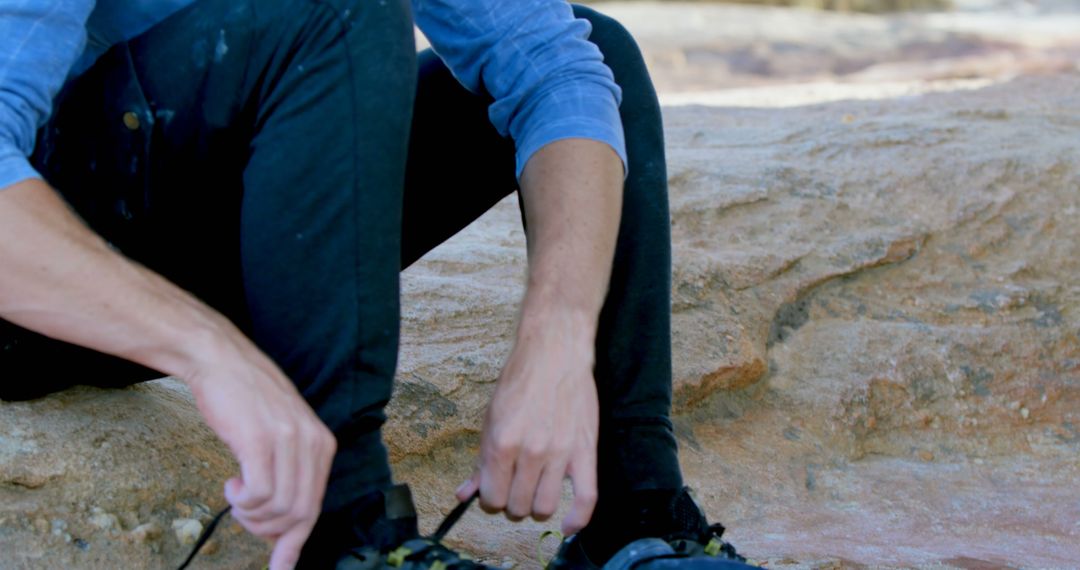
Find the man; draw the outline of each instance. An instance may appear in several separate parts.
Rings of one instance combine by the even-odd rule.
[[[236,455],[242,472],[224,486],[234,516],[248,531],[275,542],[270,568],[345,568],[372,554],[380,565],[417,531],[407,496],[393,485],[380,431],[396,363],[398,336],[398,272],[462,228],[507,194],[519,189],[529,243],[529,276],[515,343],[486,416],[477,473],[458,490],[462,501],[478,491],[483,509],[512,518],[552,516],[566,476],[573,481],[575,500],[562,529],[573,537],[552,565],[593,568],[633,541],[654,536],[715,551],[718,537],[683,488],[670,421],[669,236],[662,131],[655,95],[634,42],[616,23],[592,11],[557,0],[413,0],[354,0],[87,0],[4,0],[0,5],[0,333],[0,399],[29,399],[67,387],[77,378],[103,386],[121,386],[167,374],[187,382],[206,421]],[[438,544],[421,554],[423,564],[464,562]],[[415,55],[413,15],[438,52]]]

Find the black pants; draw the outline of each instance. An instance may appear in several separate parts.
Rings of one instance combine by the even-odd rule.
[[[379,430],[391,392],[399,341],[399,272],[516,190],[514,145],[498,135],[487,119],[488,97],[467,92],[431,52],[415,54],[408,1],[310,0],[201,0],[136,39],[116,46],[60,94],[52,120],[41,130],[33,162],[91,226],[129,257],[164,275],[230,317],[283,368],[340,441],[324,508],[331,511],[391,479]],[[611,287],[599,324],[596,372],[601,404],[601,496],[632,488],[670,488],[682,485],[669,416],[671,397],[670,326],[670,240],[661,116],[655,94],[637,46],[620,24],[580,6],[575,13],[593,22],[593,36],[625,93],[621,110],[628,143],[629,173]],[[80,382],[120,387],[161,375],[136,365],[45,338],[0,320],[0,399],[30,399]]]

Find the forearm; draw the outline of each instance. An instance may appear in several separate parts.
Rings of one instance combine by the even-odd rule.
[[[623,163],[609,145],[586,139],[568,139],[554,142],[534,154],[523,171],[521,186],[528,226],[529,271],[527,291],[522,311],[522,323],[540,319],[554,311],[573,316],[593,335],[608,287],[621,214],[623,178]]]
[[[121,256],[77,219],[53,190],[40,180],[29,180],[0,191],[0,289],[0,317],[24,327],[61,340],[119,356],[169,374],[184,376],[201,345],[212,345],[214,336],[235,334],[227,320],[163,278]]]

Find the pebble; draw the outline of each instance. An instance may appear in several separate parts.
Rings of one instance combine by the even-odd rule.
[[[54,519],[51,523],[50,527],[51,529],[51,533],[57,536],[61,536],[65,534],[68,527],[68,525],[66,521],[62,519]]]
[[[1030,415],[1030,412],[1028,408],[1025,407],[1020,409],[1020,414],[1024,420],[1028,419]]]
[[[202,532],[203,528],[202,524],[198,520],[192,519],[177,519],[172,522],[172,528],[177,538],[181,545],[189,545],[194,543]]]
[[[138,544],[143,544],[155,541],[161,537],[163,532],[160,526],[157,523],[152,522],[136,526],[128,536],[129,540]]]
[[[918,456],[922,461],[927,462],[933,461],[934,457],[933,453],[927,450],[922,450],[918,452]]]
[[[121,530],[121,526],[118,517],[99,508],[94,508],[88,522],[93,526],[105,531],[114,532]]]
[[[220,550],[220,542],[215,539],[210,539],[205,543],[199,551],[200,555],[208,556],[212,556]]]
[[[37,518],[33,521],[33,525],[36,531],[43,534],[50,532],[50,526],[47,520],[43,518]]]

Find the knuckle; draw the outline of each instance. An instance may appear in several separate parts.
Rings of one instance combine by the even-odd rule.
[[[512,519],[519,520],[524,518],[529,515],[529,509],[520,507],[520,505],[511,504],[506,507],[505,511],[507,516]]]
[[[505,510],[507,506],[507,500],[503,497],[482,497],[480,502],[482,509],[489,513],[493,513]]]
[[[336,437],[328,430],[324,429],[320,438],[320,441],[324,449],[325,449],[332,455],[336,453],[338,445]]]
[[[284,497],[278,496],[273,499],[270,509],[271,513],[276,517],[285,517],[289,515],[293,509],[293,506],[288,497]]]
[[[492,443],[492,449],[495,454],[500,457],[504,457],[516,455],[520,448],[520,442],[515,438],[503,436],[505,437],[495,437]]]
[[[590,489],[590,490],[581,491],[576,493],[575,496],[578,502],[583,504],[590,505],[595,505],[598,499],[598,493],[594,490]]]
[[[249,489],[248,495],[252,502],[261,504],[269,500],[272,496],[272,491],[268,485],[262,484],[253,484]]]
[[[548,505],[536,505],[533,510],[533,517],[540,521],[546,520],[550,518],[554,515],[556,509],[552,506]]]
[[[549,449],[544,443],[531,443],[523,447],[522,454],[526,459],[535,461],[543,459],[549,455]]]
[[[297,426],[290,422],[283,422],[276,425],[275,434],[278,439],[293,439],[297,434],[298,430]]]
[[[560,457],[569,457],[573,453],[574,447],[570,443],[566,442],[558,442],[552,445],[551,451],[552,455]]]

